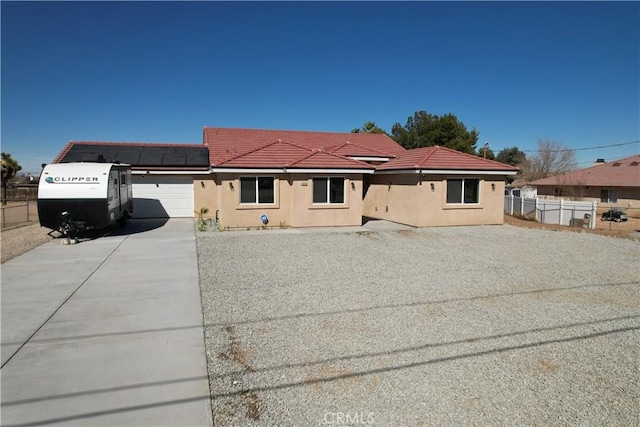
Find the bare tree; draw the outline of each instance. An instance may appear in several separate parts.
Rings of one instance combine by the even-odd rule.
[[[565,174],[561,172],[557,177],[558,188],[561,193],[559,196],[570,200],[577,201],[583,200],[586,194],[586,187],[581,180],[568,180]]]
[[[535,155],[527,156],[520,165],[521,174],[527,181],[531,181],[571,171],[575,169],[577,165],[576,159],[574,151],[566,147],[560,142],[552,140],[548,139],[539,139],[537,143],[537,151]]]

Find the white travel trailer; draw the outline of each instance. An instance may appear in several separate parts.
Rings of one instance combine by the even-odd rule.
[[[133,211],[133,202],[131,172],[131,165],[108,163],[83,163],[62,163],[45,165],[41,174],[38,189],[38,213],[41,226],[58,231],[72,238],[80,230],[104,228],[115,223],[125,224]]]

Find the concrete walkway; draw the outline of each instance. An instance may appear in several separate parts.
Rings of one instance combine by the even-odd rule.
[[[1,424],[29,426],[46,424],[83,425],[207,426],[212,424],[205,354],[195,238],[192,219],[172,219],[168,221],[133,220],[120,235],[111,235],[69,246],[53,241],[2,265],[2,313]]]

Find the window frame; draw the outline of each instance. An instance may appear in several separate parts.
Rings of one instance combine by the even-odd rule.
[[[342,176],[315,176],[311,178],[311,196],[312,205],[319,206],[344,206],[347,202],[347,181],[346,177]],[[331,181],[336,179],[342,179],[342,202],[331,202]],[[316,180],[326,180],[326,202],[316,202],[315,198]]]
[[[603,203],[610,204],[614,204],[618,202],[618,190],[616,189],[607,188],[605,189],[601,189],[600,194],[600,202]],[[606,200],[607,201],[603,200],[603,193],[606,192]],[[615,194],[615,198],[612,198],[612,193]]]
[[[277,199],[276,184],[277,180],[275,176],[256,175],[238,176],[238,190],[239,204],[243,206],[272,206],[276,205]],[[271,179],[272,185],[273,201],[269,202],[260,202],[260,193],[259,180],[264,178]],[[251,202],[243,202],[242,200],[243,190],[242,192],[243,187],[242,180],[254,179],[255,184],[254,191],[255,201]]]
[[[455,177],[447,177],[445,180],[445,205],[450,206],[470,206],[478,207],[481,203],[481,184],[483,181],[480,177],[466,176],[457,176]],[[477,196],[475,202],[465,202],[465,180],[472,180],[477,181]],[[460,202],[449,202],[449,181],[461,181],[460,194]]]

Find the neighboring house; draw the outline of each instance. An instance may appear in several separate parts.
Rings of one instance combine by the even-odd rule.
[[[70,142],[55,162],[84,161],[118,161],[133,165],[134,217],[194,217],[194,212],[206,207],[221,227],[244,228],[261,226],[265,215],[269,226],[283,225],[296,227],[361,225],[364,217],[386,219],[415,226],[438,225],[498,224],[503,222],[503,212],[505,175],[514,175],[518,168],[440,147],[406,150],[385,134],[311,132],[204,127],[203,145]]]
[[[630,216],[640,217],[640,155],[636,155],[606,163],[599,163],[591,167],[534,181],[529,184],[537,187],[538,197],[556,199],[560,198],[589,201],[598,201],[599,210],[607,209],[613,207],[620,207],[625,208]]]
[[[513,195],[514,197],[533,198],[537,198],[537,191],[536,187],[532,186],[526,181],[522,179],[518,178],[510,184],[506,186],[505,191],[505,195]]]

